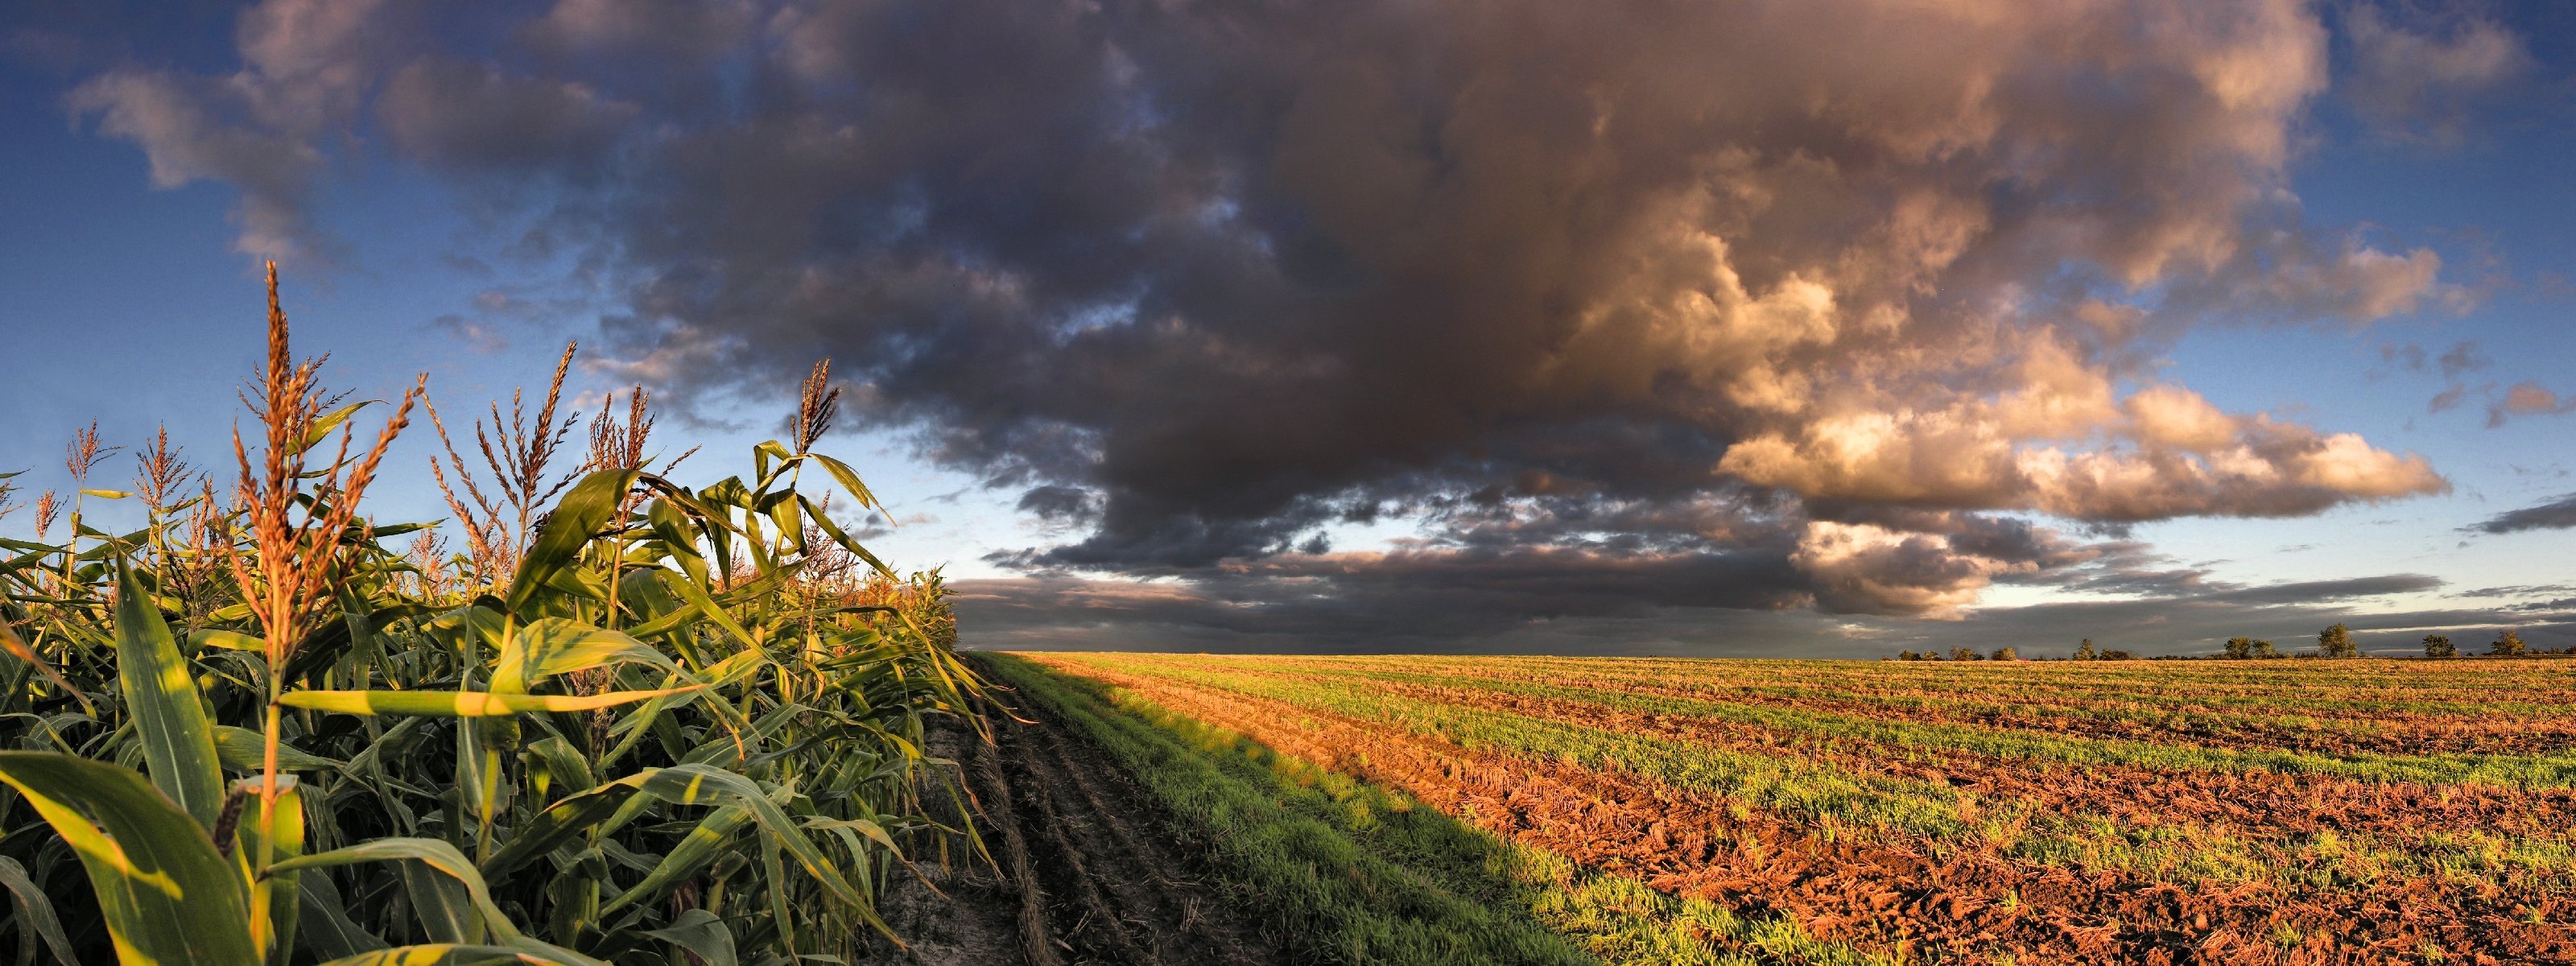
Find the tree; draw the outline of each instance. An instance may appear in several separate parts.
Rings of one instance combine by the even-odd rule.
[[[2320,632],[2318,640],[2322,656],[2329,658],[2351,658],[2359,656],[2357,645],[2346,625],[2339,622]]]
[[[2516,657],[2523,656],[2526,652],[2526,645],[2513,629],[2504,629],[2491,645],[2490,654],[2495,656]]]
[[[2426,658],[2452,658],[2457,656],[2457,649],[2449,637],[2442,635],[2427,635],[2423,640]]]
[[[1992,659],[1998,661],[2015,661],[2019,660],[2016,649],[2008,646],[1995,649],[1992,654]]]
[[[2084,638],[2072,656],[2072,660],[2086,661],[2095,660],[2099,657],[2092,639]]]
[[[2257,639],[2251,642],[2251,656],[2258,659],[2269,659],[2281,657],[2273,643],[2267,640]]]
[[[1982,656],[1972,649],[1962,646],[1953,649],[1949,658],[1954,661],[1974,661],[1981,660]]]
[[[1918,661],[1922,659],[1922,655],[1909,649],[1900,651],[1898,656],[1898,660],[1903,661]]]
[[[2239,660],[2250,659],[2254,656],[2253,651],[2254,639],[2247,637],[2235,637],[2228,640],[2224,645],[2226,658]]]
[[[2107,661],[2129,661],[2137,659],[2136,655],[2127,650],[2111,649],[2102,652],[2099,659]]]

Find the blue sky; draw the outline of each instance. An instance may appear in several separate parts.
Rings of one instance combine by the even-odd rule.
[[[2575,146],[2576,20],[2558,5],[2261,4],[2273,17],[2127,58],[2283,49],[2323,58],[2263,106],[2212,115],[2167,80],[2089,62],[2037,65],[1925,43],[1918,84],[2086,70],[2108,94],[2073,104],[2104,125],[2013,142],[2058,105],[1997,95],[1971,146],[1920,164],[1853,148],[1832,182],[1789,173],[1672,175],[1645,156],[1808,158],[1923,132],[1871,117],[1883,77],[1858,68],[1797,79],[1846,102],[1836,134],[1802,130],[1750,83],[1587,24],[1637,53],[1607,96],[1633,118],[1703,95],[1715,120],[1581,146],[1540,136],[1476,140],[1474,85],[1387,88],[1445,128],[1421,153],[1485,175],[1500,200],[1592,191],[1593,207],[1465,218],[1433,200],[1457,180],[1390,189],[1364,157],[1387,128],[1333,85],[1374,65],[1280,66],[1243,51],[1175,52],[1168,23],[1116,5],[1059,22],[1066,46],[939,17],[859,16],[831,4],[721,5],[734,19],[684,24],[660,4],[568,0],[549,9],[368,3],[332,12],[278,0],[259,5],[28,6],[0,28],[0,308],[0,470],[28,467],[25,494],[57,486],[61,444],[89,419],[128,444],[165,422],[201,467],[226,460],[234,390],[259,352],[259,258],[279,257],[299,348],[331,352],[334,385],[387,396],[422,371],[451,415],[542,381],[565,339],[585,344],[572,388],[587,399],[641,380],[669,403],[663,432],[709,478],[779,427],[804,360],[832,353],[861,406],[827,447],[855,458],[898,512],[887,555],[968,579],[968,622],[1013,645],[1875,654],[1909,642],[2003,641],[2045,651],[2088,635],[2152,651],[2205,649],[2230,632],[2293,639],[2337,618],[2396,648],[2425,626],[2526,624],[2541,641],[2572,644],[2566,531],[2478,532],[2479,523],[2576,492],[2569,414],[2497,410],[2520,384],[2576,401],[2576,189],[2561,174]],[[2280,498],[2220,489],[2142,516],[2006,483],[1934,498],[1818,470],[1833,418],[1740,402],[1780,376],[1866,411],[1924,412],[2010,397],[2026,354],[2061,335],[2117,405],[2150,385],[2186,386],[2222,413],[2360,437],[2435,474]],[[1714,239],[1754,314],[1805,279],[1832,290],[1834,337],[1744,371],[1734,358],[1566,390],[1536,374],[1654,362],[1669,322],[1590,358],[1564,328],[1619,315],[1656,260]],[[2066,268],[2096,275],[2154,232],[2076,240],[2062,262],[2034,261],[2007,242],[2019,191],[2063,234],[2131,220],[2225,233],[2236,268],[2170,268],[2075,294],[2148,313],[2147,335],[2073,338]],[[1472,32],[1433,4],[1402,24],[1302,19],[1270,26],[1303,38],[1355,39],[1576,88],[1605,70],[1572,45]],[[1940,195],[1971,233],[1956,261],[1928,262],[1908,295],[1848,268],[1901,199]],[[2130,109],[2234,155],[2124,171],[2015,169],[2034,144],[2079,156]],[[1478,300],[1566,260],[1532,243],[1608,212],[1623,228],[1576,247],[1635,253],[1505,304]],[[2109,415],[2070,434],[2013,437],[2014,450],[2142,452],[2153,443]],[[2351,308],[2377,279],[2334,251],[2439,259],[2396,303]],[[1790,200],[1645,224],[1691,179]],[[370,501],[379,519],[441,516],[424,473],[398,473]],[[1808,463],[1708,473],[1727,448],[1769,436]],[[2041,533],[2027,557],[1962,550],[1996,520]],[[2164,177],[2245,199],[2220,211],[2134,193]],[[1558,361],[1522,368],[1501,341],[1525,309]],[[226,133],[321,159],[305,170],[216,153]],[[1565,450],[1608,425],[1676,434],[1632,451]],[[1891,342],[1866,341],[1859,307],[1878,297],[1916,320]],[[1208,108],[1190,85],[1234,83],[1293,108]],[[1746,28],[1789,50],[1817,40],[1786,15]],[[1453,620],[1386,615],[1403,600],[1462,608]],[[848,141],[775,140],[781,116]],[[1192,376],[1265,351],[1236,385]],[[1732,523],[1598,523],[1691,511]],[[2114,45],[2080,21],[2032,30]],[[1106,304],[1169,313],[1093,325]],[[1614,184],[1582,182],[1607,156],[1631,173]],[[426,431],[405,439],[397,467],[427,459]],[[274,103],[315,91],[318,107],[286,119]],[[1400,248],[1373,240],[1399,223],[1423,232]],[[1170,165],[1140,186],[1115,163]],[[260,46],[281,23],[303,51]],[[958,384],[969,360],[1002,386]],[[1378,227],[1373,207],[1424,206]],[[156,186],[151,157],[188,171]],[[1293,153],[1300,136],[1350,152]]]

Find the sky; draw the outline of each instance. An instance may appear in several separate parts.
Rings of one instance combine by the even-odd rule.
[[[2576,646],[2576,358],[2575,9],[2559,3],[1490,0],[1355,2],[556,0],[552,3],[16,1],[0,23],[0,472],[22,469],[0,535],[33,536],[37,494],[69,490],[62,447],[83,426],[130,447],[162,428],[221,483],[262,329],[261,264],[276,261],[299,352],[331,354],[324,379],[363,398],[393,398],[422,374],[452,429],[547,378],[566,342],[579,342],[566,392],[582,413],[642,386],[684,483],[745,471],[750,445],[783,433],[799,376],[829,357],[845,410],[821,448],[858,464],[891,513],[855,523],[899,567],[945,568],[973,647],[1869,657],[1964,646],[2064,655],[2082,639],[2146,654],[2209,653],[2236,635],[2300,645],[2336,621],[2389,654],[2443,632],[2474,652],[2507,627],[2539,646]],[[437,438],[415,426],[368,505],[379,522],[446,516],[426,469]],[[132,518],[133,506],[89,500],[91,519]]]

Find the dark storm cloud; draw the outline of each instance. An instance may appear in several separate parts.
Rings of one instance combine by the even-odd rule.
[[[2251,604],[2294,604],[2328,602],[2434,590],[2442,586],[2442,581],[2429,575],[2399,574],[2371,577],[2286,583],[2237,588],[2208,594],[2201,598],[2210,602]]]
[[[1066,576],[962,582],[961,612],[1001,647],[1035,639],[1164,645],[1184,641],[1230,650],[1258,647],[1392,650],[1472,646],[1562,621],[1632,624],[1661,616],[1722,610],[1772,611],[1805,603],[1804,581],[1776,555],[1733,553],[1603,555],[1571,550],[1528,550],[1325,555],[1281,554],[1200,573],[1187,580],[1105,581]]]
[[[2508,511],[2474,525],[2471,529],[2491,534],[2501,534],[2540,529],[2564,529],[2576,526],[2576,493],[2549,502]]]
[[[2064,656],[2083,638],[2144,654],[2213,654],[2229,636],[2254,636],[2300,651],[2328,624],[2347,623],[2365,648],[2383,652],[2416,651],[2424,634],[2445,633],[2474,651],[2502,628],[2514,628],[2536,647],[2576,645],[2576,602],[2533,600],[2477,608],[2362,610],[2386,596],[2430,587],[2427,579],[2410,575],[2219,590],[2210,594],[2107,599],[1981,610],[1973,621],[1931,621],[1824,615],[1795,604],[1796,584],[1776,587],[1782,598],[1711,602],[1677,595],[1647,602],[1621,590],[1584,600],[1590,607],[1520,606],[1517,598],[1489,593],[1483,579],[1455,585],[1472,590],[1468,600],[1432,602],[1420,596],[1440,586],[1400,567],[1377,573],[1361,561],[1299,564],[1298,571],[1333,570],[1331,582],[1239,580],[1212,583],[1096,581],[1070,577],[962,582],[961,619],[975,622],[981,646],[999,648],[1122,649],[1178,647],[1214,651],[1649,653],[1885,657],[1900,651],[2013,646],[2027,656]],[[1522,577],[1529,586],[1545,584],[1564,568],[1552,562]]]
[[[839,358],[861,418],[920,431],[928,456],[1021,492],[1023,512],[1086,532],[1005,558],[1034,572],[1163,575],[1215,600],[1267,600],[1244,585],[1322,586],[1337,598],[1272,608],[1281,623],[1421,591],[1448,620],[1797,604],[1845,614],[1955,616],[1990,585],[2080,566],[2101,553],[2013,513],[2108,526],[2194,514],[2281,516],[2447,489],[2424,459],[2263,414],[2225,413],[2140,366],[2200,318],[2363,321],[2459,302],[2432,251],[2375,248],[2353,230],[2305,223],[2287,175],[2301,113],[2328,88],[2328,30],[2308,4],[1742,2],[1238,3],[564,0],[440,32],[397,30],[404,4],[268,0],[243,15],[236,74],[117,69],[75,92],[74,109],[148,152],[160,183],[217,178],[241,190],[246,251],[310,248],[315,172],[358,131],[454,183],[469,209],[518,233],[506,249],[595,266],[622,305],[602,321],[617,372],[680,402],[778,383],[819,354]],[[1393,517],[1425,525],[1424,543],[1350,573],[1310,571],[1333,524]],[[1570,593],[1532,593],[1521,573],[1553,573]],[[2374,52],[2414,36],[2374,20]]]

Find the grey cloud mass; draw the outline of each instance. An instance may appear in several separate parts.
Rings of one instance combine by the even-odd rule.
[[[830,354],[872,423],[918,430],[926,456],[1007,488],[1065,540],[996,558],[1039,575],[986,613],[1148,620],[1175,597],[1226,605],[1194,625],[1250,634],[1316,633],[1361,616],[1407,634],[1500,634],[1527,621],[1729,611],[1956,617],[1995,582],[2045,579],[2114,552],[2059,532],[2186,516],[2287,516],[2447,490],[2429,463],[2341,431],[2218,407],[2142,366],[2199,322],[2356,322],[2461,304],[2431,250],[2379,248],[2351,227],[2308,223],[2287,187],[2302,117],[2331,87],[2329,26],[2308,3],[1732,2],[721,2],[562,0],[549,8],[484,8],[473,36],[394,30],[405,4],[268,0],[243,14],[236,74],[117,68],[79,88],[70,107],[149,154],[157,182],[220,179],[239,189],[246,252],[311,250],[314,172],[335,152],[377,150],[448,180],[465,206],[511,229],[508,250],[579,259],[611,292],[602,325],[615,370],[683,403],[766,384]],[[1332,553],[1328,529],[1391,517],[1420,525],[1422,537],[1388,552]],[[2503,62],[2474,31],[2425,42],[2460,84]],[[2408,41],[2400,25],[2353,19],[2366,65]],[[2368,95],[2400,114],[2434,95],[2381,77]],[[1155,578],[1111,594],[1098,575]]]
[[[2501,534],[2540,529],[2564,529],[2576,527],[2576,493],[2555,500],[2502,513],[2477,524],[2472,529],[2491,534]]]

